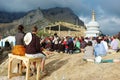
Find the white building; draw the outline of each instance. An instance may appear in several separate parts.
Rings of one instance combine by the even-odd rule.
[[[95,13],[96,12],[92,11],[92,19],[86,26],[87,29],[85,33],[86,35],[86,37],[97,37],[100,33],[99,24],[96,20]]]
[[[0,46],[3,47],[5,46],[5,41],[7,41],[14,46],[15,44],[15,36],[9,36],[5,38],[0,40]]]

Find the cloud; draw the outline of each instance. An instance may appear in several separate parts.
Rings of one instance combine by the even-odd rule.
[[[106,0],[102,1],[103,0],[99,1],[99,2],[101,6],[104,10],[104,12],[105,10],[107,14],[115,15],[119,15],[120,13],[120,9],[119,11],[120,3],[119,5],[120,1],[120,0]],[[107,3],[107,4],[106,5],[106,3]]]
[[[84,3],[80,0],[0,0],[0,6],[2,10],[11,11],[26,11],[39,7],[43,9],[44,8],[45,10],[45,8],[60,7],[68,7],[75,11],[75,12],[79,13],[82,12],[80,13],[84,12],[84,13],[88,10],[89,6],[88,4],[88,6],[83,4]]]
[[[116,16],[109,16],[109,15],[105,15],[103,14],[104,13],[103,11],[101,12],[101,16],[99,17],[96,16],[97,18],[96,18],[96,21],[99,23],[100,26],[99,26],[101,31],[102,31],[102,33],[106,34],[106,35],[114,35],[114,34],[117,34],[118,32],[120,32],[120,28],[119,27],[120,27],[120,22],[119,21],[120,21],[120,18],[116,17]],[[88,24],[91,21],[91,14],[89,14],[89,17],[80,16],[79,18],[86,23],[85,24]],[[103,15],[102,14],[103,14]]]
[[[119,29],[120,25],[120,21],[119,23],[120,19],[120,18],[118,18],[115,16],[109,17],[111,16],[106,16],[108,17],[101,18],[100,22],[99,20],[100,26],[100,27],[103,33],[106,34],[113,35],[114,34],[118,34],[116,33],[120,32],[120,27]]]
[[[45,8],[49,8],[57,6],[63,6],[61,5],[60,4],[57,0],[0,0],[0,6],[2,9],[3,10],[10,11],[14,11],[18,12],[19,11],[27,11],[38,7]],[[62,0],[59,2],[63,2],[63,0]]]
[[[92,9],[97,10],[95,11],[99,11],[99,8],[103,9],[104,12],[105,10],[105,13],[110,14],[118,14],[119,16],[120,10],[119,11],[120,4],[119,6],[120,0],[103,0],[105,1],[101,0],[89,0],[91,1],[87,0],[0,0],[0,10],[13,11],[26,11],[37,8],[38,7],[43,8],[41,9],[56,7],[68,7],[72,9],[76,14],[80,15],[87,16]],[[107,2],[107,6],[106,4]]]
[[[75,13],[76,14],[80,17],[81,21],[83,18],[83,20],[85,23],[85,24],[91,20],[91,14],[92,10],[95,10],[96,14],[97,21],[99,22],[101,26],[100,26],[102,31],[107,34],[113,34],[119,31],[120,31],[119,29],[120,23],[119,24],[120,18],[120,9],[119,11],[120,5],[119,6],[120,0],[0,0],[0,10],[4,11],[19,12],[23,11],[27,11],[38,8],[39,6],[42,9],[44,9],[56,7],[68,7],[72,9]]]

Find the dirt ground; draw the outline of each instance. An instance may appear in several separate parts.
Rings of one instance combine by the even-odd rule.
[[[86,62],[82,60],[83,55],[85,54],[81,53],[75,54],[70,55],[72,54],[59,53],[53,52],[52,54],[48,55],[47,60],[46,58],[46,62],[45,69],[46,69],[48,73],[47,76],[42,77],[42,80],[120,80],[120,63],[101,63],[99,64],[91,62]],[[7,72],[8,58],[7,60],[3,62],[0,66],[0,80],[8,80],[7,76]],[[106,56],[102,58],[104,59],[116,59],[120,58],[120,53],[117,53],[113,54],[109,54]],[[9,80],[25,80],[25,76],[17,76],[19,77],[14,77]],[[33,76],[29,79],[31,80],[35,80],[35,76]]]

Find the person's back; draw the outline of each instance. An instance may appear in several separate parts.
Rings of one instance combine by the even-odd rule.
[[[78,49],[79,51],[80,47],[80,42],[78,41],[77,40],[75,45],[76,49]]]
[[[118,47],[117,52],[119,52],[120,50],[120,40],[118,39],[117,38],[118,43]]]
[[[94,49],[92,45],[92,42],[90,41],[88,41],[87,45],[84,50],[85,54],[84,52],[84,56],[83,59],[94,59],[95,58],[94,55]]]
[[[26,33],[18,32],[15,37],[16,41],[16,43],[14,44],[19,45],[24,45],[23,39],[25,34]]]
[[[80,42],[81,41],[77,40],[74,47],[75,47],[74,50],[75,53],[79,53],[81,51],[80,48]]]
[[[104,46],[102,42],[101,44],[101,40],[99,43],[98,41],[94,48],[94,52],[95,56],[105,56],[106,55],[106,51]]]
[[[113,36],[113,39],[110,45],[110,46],[112,49],[113,50],[117,51],[119,44],[119,43],[116,38],[116,36]]]
[[[32,28],[32,33],[27,33],[24,38],[25,43],[26,45],[25,44],[26,49],[26,53],[25,56],[32,58],[41,58],[42,59],[41,64],[41,71],[44,75],[44,68],[46,56],[41,50],[42,50],[40,43],[40,38],[36,35],[37,33],[37,27],[36,26]],[[32,71],[36,71],[36,64],[32,64],[34,65],[34,70]]]
[[[82,36],[81,47],[80,45],[81,49],[83,49],[87,46],[87,42],[85,41],[83,37]]]
[[[41,46],[40,45],[40,41],[39,37],[34,34],[31,33],[32,37],[32,39],[30,43],[28,44],[30,45],[26,45],[26,53],[29,54],[35,54],[43,52],[41,51],[40,50]]]
[[[7,51],[11,50],[11,46],[9,42],[10,41],[5,41],[5,43],[4,50]]]
[[[23,39],[25,34],[23,30],[25,28],[21,25],[19,25],[18,28],[18,32],[15,36],[16,44],[14,45],[24,45],[24,43]]]
[[[12,52],[14,55],[18,55],[23,56],[25,55],[25,50],[24,43],[23,39],[25,34],[23,30],[24,30],[24,29],[23,25],[19,25],[18,27],[18,31],[15,36],[15,42],[16,40],[15,44],[14,48],[13,46]]]
[[[5,48],[11,47],[10,46],[10,45],[9,41],[5,41]]]
[[[108,45],[106,41],[102,40],[101,42],[104,46],[107,53],[108,51]]]
[[[68,53],[72,54],[71,53],[73,54],[74,44],[72,38],[69,38],[68,43]]]

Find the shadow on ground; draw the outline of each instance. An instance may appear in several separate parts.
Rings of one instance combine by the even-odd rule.
[[[45,65],[46,67],[47,65],[46,69],[48,72],[47,76],[50,76],[52,73],[60,68],[68,62],[68,59],[63,60],[59,59],[55,59],[57,60],[54,60]]]

